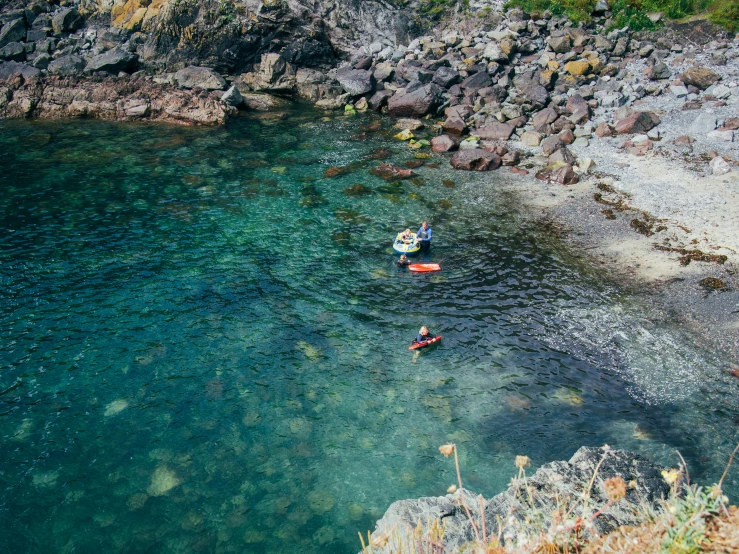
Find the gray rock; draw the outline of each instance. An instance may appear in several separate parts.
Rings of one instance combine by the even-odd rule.
[[[226,82],[224,78],[209,68],[193,66],[189,66],[176,72],[174,76],[175,81],[180,87],[188,89],[199,88],[207,90],[221,90],[225,88]]]
[[[664,62],[658,62],[649,68],[648,73],[648,78],[652,80],[662,80],[669,79],[672,74],[669,68]]]
[[[19,42],[10,42],[0,49],[0,59],[16,61],[24,61],[26,58],[26,52],[25,48],[23,44]]]
[[[84,26],[84,19],[75,8],[66,8],[59,11],[54,14],[51,21],[53,32],[58,35],[64,32],[72,32],[81,28]]]
[[[0,80],[6,80],[12,75],[18,73],[25,79],[29,79],[39,74],[40,73],[39,69],[25,64],[12,61],[0,62]]]
[[[0,31],[0,48],[1,48],[12,42],[18,42],[24,40],[26,33],[25,25],[23,19],[19,19],[12,21],[5,24]]]
[[[26,40],[29,42],[36,42],[45,39],[48,35],[47,29],[29,29],[26,34]]]
[[[85,69],[87,72],[104,71],[113,74],[117,74],[122,71],[130,73],[135,69],[138,59],[137,55],[118,47],[93,57],[87,64]]]
[[[734,138],[734,130],[725,130],[721,129],[719,130],[715,130],[707,133],[707,138],[714,140],[729,142],[733,142]]]
[[[394,67],[392,63],[388,62],[384,62],[377,64],[373,72],[373,76],[377,82],[381,82],[387,80],[393,76],[394,72]]]
[[[541,142],[542,151],[545,155],[549,156],[558,150],[565,147],[564,143],[560,137],[556,135],[548,137]]]
[[[507,62],[509,58],[507,54],[505,54],[498,43],[494,42],[489,42],[482,53],[482,57],[491,61],[500,62]]]
[[[717,119],[714,113],[702,112],[692,123],[689,128],[689,133],[694,135],[699,134],[706,134],[717,128]]]
[[[572,152],[563,145],[562,147],[558,149],[554,152],[548,157],[548,165],[565,164],[571,164],[575,163],[576,159]],[[584,139],[586,141],[588,140]]]
[[[374,79],[371,71],[367,70],[360,70],[347,68],[343,68],[337,71],[336,77],[343,90],[353,96],[357,96],[365,94],[371,91],[374,85]]]
[[[689,92],[687,87],[680,85],[670,85],[670,93],[678,98],[683,98],[687,96]]]
[[[231,86],[223,95],[221,98],[221,102],[227,105],[235,107],[239,107],[243,101],[243,97],[239,90],[236,86]]]
[[[388,100],[393,96],[393,92],[388,90],[382,90],[377,92],[369,98],[368,102],[368,106],[373,110],[378,110],[387,104]]]
[[[421,117],[436,110],[441,103],[442,99],[442,90],[438,85],[431,83],[418,88],[412,92],[401,95],[397,94],[388,100],[388,112],[391,116],[400,117]]]
[[[514,532],[522,526],[536,525],[540,529],[549,529],[553,513],[567,513],[581,495],[583,488],[593,477],[596,467],[601,463],[593,484],[588,516],[593,514],[608,502],[602,483],[609,478],[620,476],[628,483],[634,480],[636,487],[628,488],[625,499],[610,506],[593,520],[595,531],[602,535],[624,525],[637,525],[641,523],[638,507],[642,501],[656,510],[661,510],[660,499],[668,494],[669,488],[660,475],[662,468],[637,454],[618,450],[581,447],[568,462],[558,461],[544,465],[525,481],[515,479],[508,490],[488,500],[482,500],[488,533],[505,537],[509,529]],[[420,521],[424,533],[430,523],[438,519],[444,522],[445,530],[443,541],[444,552],[455,552],[474,539],[474,533],[462,504],[466,505],[475,521],[481,521],[479,497],[463,488],[452,495],[398,501],[393,503],[379,521],[372,535],[372,540],[390,539],[384,547],[374,549],[375,554],[385,554],[402,549],[395,542],[397,536],[404,540]],[[527,523],[529,489],[539,512],[545,520]],[[554,170],[568,175],[570,181],[578,179],[569,165]],[[499,529],[499,522],[503,523],[504,529]]]
[[[485,71],[480,71],[464,79],[459,86],[467,93],[473,93],[478,91],[483,88],[490,86],[492,84],[492,80],[489,74]]]
[[[47,69],[51,61],[51,56],[47,53],[41,53],[35,57],[32,63],[33,67],[40,69]]]
[[[66,76],[79,74],[83,71],[86,65],[84,60],[80,56],[72,55],[66,55],[68,56],[63,56],[50,62],[48,68],[49,72],[53,74],[62,75]]]
[[[572,47],[572,43],[571,39],[569,35],[565,35],[560,37],[550,37],[547,41],[548,45],[554,52],[559,53],[564,53],[569,52]]]
[[[531,104],[533,109],[539,109],[545,107],[549,100],[549,94],[545,87],[532,83],[525,87],[521,95]]]
[[[460,81],[460,76],[458,71],[449,67],[443,66],[437,69],[432,80],[433,83],[437,84],[443,88],[448,88]]]

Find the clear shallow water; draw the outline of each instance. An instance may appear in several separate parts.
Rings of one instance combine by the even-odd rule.
[[[608,444],[637,451],[674,466],[678,447],[699,479],[717,479],[737,436],[737,383],[726,378],[724,362],[639,299],[613,287],[521,208],[515,195],[495,190],[505,173],[471,175],[424,167],[416,170],[426,181],[394,187],[367,173],[378,161],[366,159],[378,147],[392,147],[394,164],[414,159],[413,154],[381,131],[364,140],[350,139],[368,119],[321,120],[321,113],[295,111],[286,119],[244,118],[217,129],[76,122],[0,123],[0,305],[0,551],[16,552],[357,552],[357,531],[370,529],[394,499],[441,494],[454,480],[453,466],[436,451],[448,439],[460,444],[467,487],[490,496],[502,490],[513,473],[513,456],[526,453],[536,465],[571,456],[578,446]],[[395,269],[390,242],[396,231],[430,219],[436,235],[430,259],[443,263],[442,274],[417,276]],[[444,335],[443,344],[415,355],[406,349],[421,323]],[[352,172],[332,179],[322,177],[327,166],[352,164]],[[364,183],[376,193],[352,197],[342,191]]]

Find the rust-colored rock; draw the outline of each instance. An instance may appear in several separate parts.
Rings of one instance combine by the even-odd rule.
[[[451,165],[456,169],[478,171],[496,170],[501,164],[501,158],[496,154],[478,148],[476,149],[467,149],[456,152],[451,159]]]
[[[658,116],[652,112],[646,111],[639,111],[641,112],[636,112],[616,122],[615,127],[616,134],[627,134],[646,133],[661,122]]]
[[[568,164],[561,165],[549,166],[536,173],[536,178],[540,180],[555,184],[568,185],[576,184],[579,180],[578,176],[576,175],[572,166]]]
[[[381,178],[386,180],[407,179],[415,176],[415,173],[409,169],[405,169],[392,165],[394,164],[384,163],[386,164],[381,164],[371,169],[370,173]]]

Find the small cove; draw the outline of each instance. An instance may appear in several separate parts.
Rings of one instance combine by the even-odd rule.
[[[737,384],[724,374],[725,362],[638,296],[617,287],[526,210],[520,196],[495,184],[508,176],[502,171],[482,175],[450,171],[443,157],[426,160],[441,166],[415,168],[420,180],[389,184],[367,171],[383,158],[398,165],[415,161],[414,152],[392,138],[388,120],[382,132],[356,136],[371,120],[294,110],[284,118],[245,116],[217,129],[85,122],[1,122],[0,196],[1,316],[0,333],[0,547],[3,551],[228,552],[357,552],[357,531],[369,530],[393,500],[441,493],[454,481],[453,468],[436,450],[445,440],[459,443],[467,487],[488,496],[502,490],[513,475],[513,456],[526,453],[536,465],[569,457],[579,446],[609,444],[676,465],[675,447],[685,456],[695,479],[717,480],[737,437]],[[431,257],[445,268],[440,274],[419,276],[395,269],[390,242],[396,231],[430,220],[435,234]],[[441,345],[415,355],[406,349],[421,323],[445,336]],[[323,177],[330,166],[349,167],[345,175]]]

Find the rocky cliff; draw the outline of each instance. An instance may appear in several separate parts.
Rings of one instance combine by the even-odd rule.
[[[614,477],[621,477],[628,485],[625,496],[621,501],[611,504],[592,520],[594,527],[584,532],[604,534],[624,525],[636,525],[640,523],[639,508],[647,506],[659,512],[661,499],[667,497],[670,488],[661,476],[662,468],[637,454],[604,448],[581,447],[568,462],[558,461],[546,464],[527,480],[515,480],[508,490],[482,502],[489,535],[500,535],[505,544],[524,545],[529,532],[546,532],[556,514],[564,514],[583,497],[595,473],[586,515],[591,516],[608,503],[608,496],[603,483]],[[389,507],[372,534],[374,553],[386,553],[404,551],[402,547],[420,523],[423,529],[420,535],[425,536],[430,526],[439,520],[444,527],[443,546],[445,552],[459,552],[461,547],[476,538],[464,505],[468,508],[479,529],[482,521],[479,497],[465,489],[445,496],[396,501]],[[572,512],[572,517],[580,516],[581,506]]]

